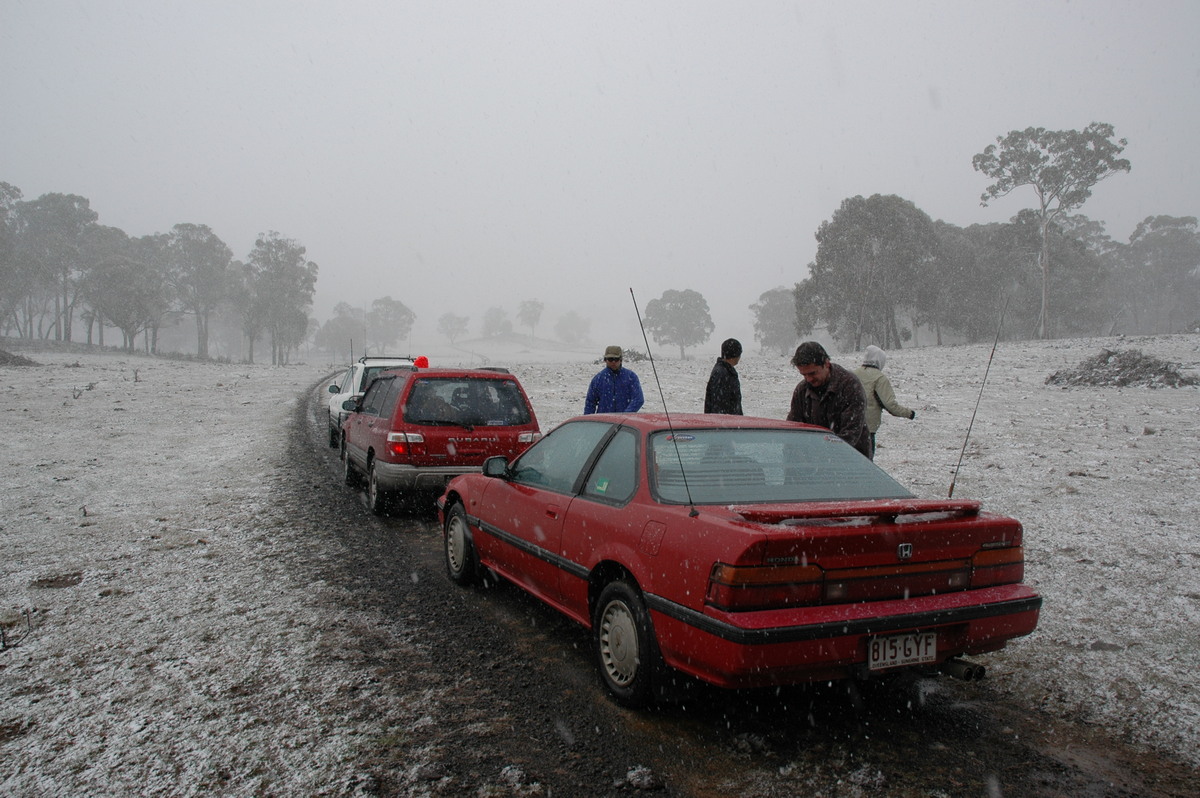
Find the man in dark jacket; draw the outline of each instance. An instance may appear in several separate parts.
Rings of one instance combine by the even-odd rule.
[[[742,353],[742,346],[738,340],[731,338],[724,341],[721,346],[721,354],[713,368],[706,389],[704,413],[742,415],[740,381],[736,368]]]
[[[800,344],[791,361],[804,379],[794,389],[787,420],[812,424],[828,428],[865,455],[870,458],[870,439],[865,417],[865,393],[861,382],[853,373],[831,362],[824,348],[818,342],[811,341]]]

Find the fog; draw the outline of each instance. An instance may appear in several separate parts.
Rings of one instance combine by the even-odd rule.
[[[693,288],[706,296],[715,322],[714,343],[730,335],[753,340],[749,307],[764,291],[801,280],[817,246],[813,234],[847,196],[898,193],[932,216],[961,225],[1004,220],[1035,201],[1029,189],[983,209],[978,200],[988,181],[971,167],[972,156],[1013,128],[1081,129],[1093,121],[1113,123],[1133,169],[1099,185],[1082,211],[1121,241],[1148,215],[1200,216],[1200,171],[1193,150],[1200,128],[1200,5],[1193,2],[653,2],[351,2],[343,3],[0,0],[0,179],[18,186],[29,200],[49,191],[85,195],[104,223],[137,235],[168,231],[176,222],[207,224],[243,259],[259,233],[275,230],[302,243],[320,268],[314,315],[324,322],[338,301],[361,306],[388,294],[418,313],[412,339],[436,338],[436,319],[447,311],[470,316],[473,334],[488,307],[502,306],[513,320],[520,300],[543,301],[542,331],[570,309],[589,319],[595,342],[640,340],[629,289],[642,305],[669,289]]]

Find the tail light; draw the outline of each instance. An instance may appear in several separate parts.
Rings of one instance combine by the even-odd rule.
[[[392,458],[409,456],[424,453],[424,438],[422,434],[416,433],[392,432],[387,435],[386,446],[388,453]]]
[[[985,549],[978,552],[972,557],[972,569],[971,588],[977,588],[998,585],[1019,583],[1023,580],[1024,560],[1023,547],[1018,546],[995,549]]]
[[[706,603],[725,611],[743,611],[815,604],[821,601],[823,571],[814,565],[756,566],[737,566],[716,563],[710,575]]]
[[[745,611],[783,608],[797,606],[886,600],[939,594],[1021,582],[1023,578],[1023,548],[1019,546],[980,550],[969,560],[951,560],[831,570],[826,571],[816,565],[736,566],[718,563],[711,570],[705,603],[723,611]]]
[[[527,444],[531,444],[539,440],[543,435],[539,432],[523,432],[518,434],[518,443]]]
[[[952,560],[909,564],[834,570],[825,573],[824,600],[829,603],[882,600],[960,591],[968,588],[970,580],[969,563],[965,560]]]

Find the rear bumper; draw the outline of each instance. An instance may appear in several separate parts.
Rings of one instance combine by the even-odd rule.
[[[374,464],[377,482],[380,488],[387,491],[441,491],[453,477],[464,474],[481,472],[481,466],[457,466],[417,467],[409,465],[388,463],[376,460]]]
[[[866,672],[869,640],[874,636],[912,632],[937,632],[937,661],[964,654],[974,654],[1001,648],[1011,639],[1030,634],[1036,627],[1043,599],[1028,587],[1018,584],[912,599],[753,613],[701,613],[650,594],[646,596],[663,656],[673,666],[709,682],[726,687],[751,687],[855,676]]]

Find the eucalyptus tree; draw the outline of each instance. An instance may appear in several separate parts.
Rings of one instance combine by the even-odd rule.
[[[177,293],[170,279],[168,253],[169,234],[152,234],[131,239],[131,244],[136,258],[149,267],[148,273],[152,282],[145,290],[148,318],[146,341],[148,351],[158,352],[158,334],[166,318],[177,306]]]
[[[321,325],[314,337],[314,343],[321,349],[335,353],[341,353],[352,359],[356,351],[360,355],[365,354],[366,332],[366,313],[363,307],[340,301],[333,307],[333,315]]]
[[[1147,218],[1137,225],[1123,253],[1124,286],[1134,314],[1135,331],[1141,333],[1182,332],[1191,330],[1200,319],[1200,231],[1195,217],[1175,217],[1160,215]]]
[[[698,345],[707,341],[715,329],[707,302],[699,292],[690,289],[665,291],[662,296],[647,303],[643,321],[646,330],[658,343],[678,345],[681,359],[685,357],[685,347]]]
[[[554,331],[559,340],[570,345],[579,344],[587,338],[590,330],[590,321],[580,316],[577,312],[572,310],[560,316],[554,327]]]
[[[85,234],[84,254],[85,268],[81,279],[83,308],[80,317],[86,328],[86,340],[88,344],[93,344],[93,330],[96,331],[99,345],[103,346],[107,309],[106,305],[120,301],[120,293],[125,287],[118,276],[108,266],[118,261],[133,259],[133,248],[129,237],[122,229],[97,224],[91,226]]]
[[[81,289],[83,273],[86,267],[85,236],[98,217],[85,197],[50,192],[34,200],[17,204],[18,227],[17,232],[19,258],[23,256],[34,271],[36,282],[52,294],[53,315],[52,326],[55,340],[71,341],[73,317]]]
[[[7,326],[10,319],[19,326],[19,320],[15,312],[32,285],[31,272],[18,254],[17,206],[22,196],[20,189],[0,180],[0,331]]]
[[[389,295],[373,300],[370,310],[366,315],[367,328],[371,337],[364,344],[371,343],[380,348],[377,354],[383,354],[386,349],[408,338],[416,318],[416,314],[400,300],[392,299]]]
[[[271,336],[272,365],[287,363],[290,352],[301,344],[307,331],[307,312],[311,308],[318,271],[318,265],[305,259],[307,249],[294,240],[272,231],[258,236],[245,267],[245,287],[251,297],[242,308],[245,329],[250,340],[250,358],[252,362],[254,333],[268,332]]]
[[[443,335],[454,345],[457,339],[466,334],[469,323],[469,317],[457,315],[451,312],[447,312],[440,317],[438,321],[438,332]]]
[[[995,335],[1001,312],[1010,304],[1015,285],[1029,282],[1016,275],[1026,272],[1036,262],[1036,248],[1031,249],[1026,238],[1016,235],[1012,224],[975,225],[965,229],[940,220],[934,223],[938,239],[938,251],[929,270],[923,275],[916,287],[922,323],[933,331],[936,344],[943,345],[949,336],[960,336],[968,342],[988,341]]]
[[[1038,263],[1041,279],[1040,309],[1037,338],[1051,337],[1051,264],[1050,239],[1053,226],[1060,218],[1083,205],[1098,182],[1120,172],[1127,172],[1131,169],[1129,160],[1119,157],[1127,143],[1126,139],[1113,140],[1114,129],[1111,124],[1094,122],[1082,131],[1071,130],[1057,131],[1031,127],[1024,130],[1013,130],[973,157],[973,168],[994,181],[980,197],[983,206],[1020,188],[1029,187],[1034,190],[1038,206],[1034,209],[1040,240]]]
[[[520,303],[517,315],[518,320],[521,324],[530,328],[531,337],[535,337],[535,332],[536,326],[539,321],[544,310],[544,304],[537,300],[525,300]]]
[[[965,231],[975,241],[980,285],[996,292],[997,300],[982,301],[981,312],[997,307],[1000,296],[1007,304],[1003,333],[1005,338],[1027,338],[1040,336],[1042,285],[1039,255],[1043,242],[1040,220],[1034,210],[1024,209],[1011,222],[972,226]],[[1045,242],[1050,258],[1057,266],[1057,278],[1050,288],[1048,296],[1052,306],[1063,308],[1058,315],[1057,326],[1063,334],[1089,335],[1101,332],[1110,316],[1107,300],[1108,273],[1104,258],[1073,232],[1070,225],[1055,223],[1048,229]],[[989,312],[982,312],[971,337],[975,340],[993,335],[998,316]]]
[[[163,251],[166,245],[166,236],[148,236],[133,240],[116,228],[103,228],[94,234],[91,250],[95,259],[88,272],[84,291],[85,297],[101,322],[107,321],[122,331],[124,349],[134,351],[137,335],[144,333],[146,351],[157,351],[155,332],[171,303],[171,295],[164,262]]]
[[[233,290],[230,297],[230,303],[241,326],[241,331],[246,347],[246,362],[254,363],[255,344],[261,337],[266,327],[267,309],[267,298],[261,293],[257,270],[250,264],[235,260],[232,266],[232,275]]]
[[[761,294],[757,302],[749,306],[754,318],[754,337],[764,349],[774,350],[780,355],[785,355],[794,347],[799,337],[796,326],[796,309],[793,290],[783,287],[777,287]]]
[[[232,272],[233,252],[206,224],[179,223],[174,226],[167,240],[166,254],[170,280],[182,309],[194,316],[197,336],[197,356],[202,359],[209,359],[209,335],[210,317],[220,304],[228,298],[234,285],[234,276]]]
[[[894,195],[874,195],[869,198],[857,196],[844,200],[831,219],[822,223],[817,233],[818,249],[808,277],[797,289],[798,312],[800,299],[817,318],[797,320],[800,333],[822,320],[831,335],[842,343],[858,350],[870,342],[886,348],[899,348],[912,331],[901,328],[898,313],[902,308],[919,317],[917,285],[931,268],[938,251],[938,240],[932,220],[911,202]]]
[[[510,334],[512,330],[512,324],[508,317],[507,312],[499,307],[491,307],[485,313],[482,324],[481,333],[484,337],[492,338]]]

